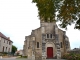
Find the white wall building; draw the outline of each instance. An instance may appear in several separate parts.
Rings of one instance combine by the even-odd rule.
[[[8,52],[6,53],[11,52],[12,48],[12,44],[13,42],[9,39],[11,38],[7,37],[0,32],[0,52]]]

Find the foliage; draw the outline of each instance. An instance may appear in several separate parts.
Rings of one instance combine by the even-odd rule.
[[[27,56],[25,56],[19,55],[18,58],[27,58]]]
[[[64,28],[66,27],[67,29],[67,25],[72,25],[70,24],[75,23],[75,28],[80,29],[80,15],[79,17],[80,13],[80,0],[64,0],[63,4],[60,9],[60,12],[58,16],[58,20],[62,21],[61,22],[60,26]]]
[[[54,16],[55,14],[53,13],[55,13],[54,0],[46,0],[48,1],[44,0],[33,0],[33,2],[37,3],[36,6],[38,7],[40,19],[43,20],[45,20],[45,22],[51,21],[49,22],[53,21]]]
[[[5,56],[9,53],[6,52],[0,52],[0,56]]]
[[[66,54],[62,56],[63,59],[72,60],[80,60],[80,54],[70,53],[71,54]]]
[[[38,8],[38,12],[40,20],[45,22],[49,22],[60,21],[61,22],[60,26],[63,28],[67,28],[67,26],[73,24],[71,23],[75,23],[75,27],[76,29],[80,29],[80,0],[32,0],[33,3],[36,3],[36,5]],[[57,15],[54,13],[58,12],[58,14]],[[57,19],[54,18],[57,17]]]
[[[27,56],[22,56],[23,58],[27,58]]]
[[[17,47],[13,45],[12,46],[12,52],[13,54],[17,51]]]

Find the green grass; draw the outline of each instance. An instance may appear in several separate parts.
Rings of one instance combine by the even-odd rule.
[[[27,58],[18,58],[15,60],[27,60]]]
[[[26,60],[27,58],[27,56],[19,56],[15,59],[20,60]]]

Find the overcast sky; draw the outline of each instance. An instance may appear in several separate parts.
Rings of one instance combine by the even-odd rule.
[[[18,49],[23,49],[24,39],[25,41],[25,36],[27,36],[31,34],[31,31],[39,27],[40,27],[40,22],[37,16],[38,16],[38,13],[36,5],[33,3],[32,4],[32,0],[0,0],[0,32],[2,32],[5,36],[10,37],[10,39],[14,42],[13,45],[17,46]],[[76,47],[79,48],[80,46],[80,31],[78,30],[74,30],[74,25],[70,26],[69,25],[67,32],[66,33],[69,38],[70,42],[71,48],[72,49]]]

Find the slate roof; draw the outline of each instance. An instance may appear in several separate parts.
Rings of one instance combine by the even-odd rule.
[[[1,37],[7,40],[12,42],[10,39],[0,32],[0,37]]]

